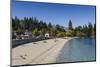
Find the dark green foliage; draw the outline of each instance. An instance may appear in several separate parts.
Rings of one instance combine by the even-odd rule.
[[[51,36],[55,36],[56,37],[58,33],[58,31],[61,32],[65,32],[65,31],[64,27],[57,24],[58,25],[52,25],[51,22],[49,24],[45,24],[47,23],[41,20],[39,20],[35,17],[36,18],[30,17],[31,18],[24,17],[24,19],[19,19],[16,17],[14,18],[12,18],[12,27],[13,31],[22,32],[26,31],[27,30],[32,32],[34,36],[35,34],[35,36],[44,35],[45,33],[49,33]]]
[[[89,23],[88,26],[88,35],[87,33],[88,37],[91,36],[92,36],[93,31],[93,27],[91,23]]]
[[[50,21],[48,24],[45,22],[41,20],[39,20],[35,17],[36,18],[30,17],[31,18],[25,17],[23,18],[25,19],[19,19],[16,17],[14,18],[12,18],[12,30],[18,32],[18,33],[22,33],[26,31],[27,30],[32,32],[34,36],[45,35],[45,33],[49,33],[51,35],[49,36],[56,37],[65,37],[66,36],[71,37],[75,36],[82,37],[89,37],[97,35],[96,34],[96,24],[92,25],[89,21],[88,25],[84,24],[86,25],[76,27],[74,28],[71,20],[69,20],[67,28],[67,31],[65,31],[64,27],[57,24],[58,25],[52,25]]]
[[[74,31],[70,29],[68,29],[66,35],[69,37],[73,37],[74,35]]]
[[[97,35],[96,34],[96,24],[94,24],[94,27],[89,21],[88,25],[84,24],[86,25],[80,26],[73,28],[71,20],[70,20],[68,24],[67,34],[66,32],[67,36],[72,37],[72,36],[85,37],[89,37]]]
[[[96,24],[94,24],[94,34],[92,35],[96,35]]]
[[[67,31],[66,35],[69,37],[73,37],[74,36],[74,32],[72,24],[72,22],[73,21],[69,20]]]
[[[73,29],[72,22],[73,21],[69,20],[68,27],[68,29]]]
[[[40,31],[39,31],[36,29],[35,29],[32,31],[33,35],[38,36],[40,35]]]
[[[59,32],[57,35],[57,37],[65,37],[66,35],[66,33],[64,32]]]

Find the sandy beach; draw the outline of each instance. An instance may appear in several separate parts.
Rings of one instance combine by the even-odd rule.
[[[56,63],[57,58],[59,55],[61,50],[65,44],[67,42],[71,39],[73,38],[57,38],[56,40],[54,39],[44,40],[36,42],[32,42],[30,43],[24,44],[15,48],[12,48],[12,66],[19,65],[36,64],[41,64],[52,63]]]

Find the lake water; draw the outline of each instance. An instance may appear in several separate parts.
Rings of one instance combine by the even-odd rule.
[[[75,38],[66,43],[62,50],[61,49],[61,53],[58,58],[57,62],[72,62],[85,61],[95,61],[96,59],[96,47],[95,38]]]

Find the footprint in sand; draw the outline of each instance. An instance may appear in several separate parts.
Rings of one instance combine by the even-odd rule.
[[[43,41],[43,43],[47,43],[47,41]]]
[[[33,44],[38,44],[34,42],[33,42]]]
[[[28,55],[26,53],[24,56],[20,55],[20,57],[24,60],[27,58],[23,57]]]

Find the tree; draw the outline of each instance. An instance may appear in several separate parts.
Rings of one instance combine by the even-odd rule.
[[[96,31],[96,24],[94,24],[94,31]]]
[[[48,32],[47,31],[46,28],[42,28],[41,31],[41,35],[46,35],[44,34]]]
[[[67,28],[72,30],[73,29],[72,22],[73,21],[69,20],[68,26],[69,27]]]
[[[94,24],[94,36],[96,36],[96,24]]]
[[[35,17],[33,20],[32,28],[35,29],[39,27],[38,25],[39,23],[38,19]]]
[[[88,35],[87,33],[88,37],[92,36],[93,32],[93,27],[91,23],[89,21],[88,28]]]
[[[82,26],[78,26],[77,28],[76,26],[76,36],[80,36],[78,37],[84,36],[83,31],[81,30],[83,30]]]
[[[20,30],[25,31],[25,25],[23,21],[24,20],[20,20],[19,26],[20,24]]]
[[[20,24],[20,20],[15,16],[14,20],[12,22],[14,26],[15,30],[16,30],[20,29],[20,25],[18,24]],[[12,27],[13,27],[13,26],[12,25]]]
[[[49,22],[48,27],[48,31],[50,35],[53,35],[53,27],[51,23],[52,22]]]
[[[57,37],[62,37],[66,36],[66,33],[64,32],[59,32],[57,35]]]
[[[16,27],[15,20],[16,19],[12,18],[12,29],[15,30],[16,30]]]
[[[72,21],[70,19],[69,21],[67,31],[66,35],[70,37],[74,36],[74,30],[72,25]]]
[[[85,36],[84,35],[84,33],[83,32],[78,30],[76,34],[76,36],[81,37]]]
[[[32,32],[33,35],[35,36],[39,36],[40,35],[40,31],[39,31],[36,29],[35,28]]]
[[[65,34],[69,37],[73,37],[74,35],[73,36],[74,32],[74,31],[70,29],[66,31],[68,32]]]
[[[48,27],[51,28],[53,27],[51,23],[52,22],[49,22]]]
[[[82,32],[85,34],[83,35],[84,37],[88,36],[88,27],[85,23],[85,25],[83,25],[83,27]]]
[[[33,17],[30,17],[28,20],[28,28],[30,31],[34,28],[32,28],[33,22]]]
[[[33,35],[37,36],[40,35],[45,35],[43,34],[48,33],[52,36],[59,37],[67,36],[72,37],[73,36],[84,37],[82,36],[87,37],[88,36],[89,37],[97,35],[96,34],[96,24],[93,25],[89,22],[87,26],[86,24],[82,26],[78,26],[74,28],[73,29],[73,24],[71,20],[69,20],[66,32],[64,28],[64,27],[58,24],[56,25],[52,25],[50,21],[48,25],[46,22],[45,22],[41,20],[38,20],[35,16],[34,18],[32,17],[31,17],[27,18],[29,17],[24,17],[24,19],[20,19],[15,16],[15,18],[12,18],[12,27],[13,31],[15,31],[19,33],[22,33],[27,30],[33,32]]]

